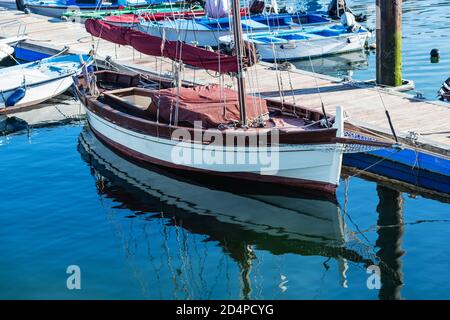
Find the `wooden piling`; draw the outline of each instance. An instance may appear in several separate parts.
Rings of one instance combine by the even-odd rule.
[[[378,84],[390,86],[398,86],[402,85],[402,58],[401,54],[402,46],[402,0],[377,0],[377,26],[376,35],[377,41],[376,50],[376,68],[377,72],[376,76]]]
[[[405,253],[402,247],[402,240],[404,232],[403,213],[403,199],[400,192],[393,189],[378,185],[377,190],[379,201],[376,211],[379,213],[377,224],[378,228],[378,238],[376,241],[376,245],[379,249],[376,254],[380,261],[379,265],[381,286],[378,297],[382,300],[401,300],[401,290],[404,280],[403,281],[402,258]]]

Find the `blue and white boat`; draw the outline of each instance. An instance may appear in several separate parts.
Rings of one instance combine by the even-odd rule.
[[[244,39],[254,44],[261,59],[265,61],[279,61],[301,59],[325,56],[336,54],[363,50],[371,33],[361,25],[354,29],[340,24],[334,24],[308,30],[281,30],[273,32],[261,32],[244,35]],[[233,41],[231,35],[220,38],[221,43],[229,44]]]
[[[67,10],[76,11],[112,10],[116,10],[122,7],[131,7],[144,8],[154,3],[169,2],[170,0],[163,1],[159,0],[113,0],[109,1],[95,0],[30,0],[25,3],[26,8],[32,13],[53,17],[60,18]]]
[[[195,45],[216,47],[220,45],[219,38],[230,34],[231,17],[215,18],[210,18],[184,19],[157,21],[141,21],[138,27],[139,31],[145,32],[151,35],[165,38],[165,39],[174,41],[179,40]],[[246,16],[241,17],[243,33],[264,32],[293,29],[302,29],[307,26],[310,27],[331,23],[330,19],[320,14],[303,14],[266,14]]]
[[[66,56],[52,57],[38,61],[6,68],[2,69],[0,80],[0,114],[5,112],[6,109],[13,107],[28,107],[38,104],[63,93],[73,84],[73,76],[81,73],[82,67],[91,63],[91,58],[88,56],[74,55],[64,55]]]

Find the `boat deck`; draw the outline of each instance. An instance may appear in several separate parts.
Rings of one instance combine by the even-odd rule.
[[[450,156],[450,107],[443,103],[426,101],[407,94],[397,92],[390,89],[380,89],[363,82],[351,82],[299,70],[276,71],[271,63],[259,63],[248,72],[247,89],[251,93],[301,105],[311,109],[320,110],[322,102],[329,114],[333,114],[336,106],[343,106],[347,116],[347,122],[360,127],[376,131],[381,134],[392,137],[388,122],[386,118],[384,106],[388,109],[398,135],[405,143],[448,157]],[[52,54],[68,46],[73,53],[87,53],[94,47],[97,53],[96,59],[102,63],[109,55],[112,61],[125,66],[156,73],[172,73],[173,63],[169,60],[143,55],[129,47],[118,46],[103,40],[93,39],[85,30],[83,25],[47,17],[10,10],[0,12],[0,31],[9,36],[15,36],[20,25],[26,25],[28,40],[21,45],[22,48]],[[184,79],[198,84],[219,83],[234,86],[233,79],[227,75],[220,77],[214,73],[192,68],[186,66],[183,72]],[[409,141],[410,132],[418,133],[419,137],[415,142]],[[281,87],[282,96],[278,93]]]

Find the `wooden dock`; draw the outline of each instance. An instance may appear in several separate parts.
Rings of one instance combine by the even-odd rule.
[[[282,71],[276,70],[272,64],[260,63],[248,70],[247,87],[250,93],[298,104],[313,109],[321,110],[322,101],[328,113],[333,114],[336,106],[343,106],[347,116],[346,123],[377,132],[382,135],[393,138],[385,113],[385,107],[389,110],[393,124],[402,143],[406,144],[412,149],[429,154],[433,154],[446,161],[450,161],[450,109],[448,104],[428,101],[390,89],[375,87],[364,82],[348,81],[294,69]],[[10,36],[16,35],[19,27],[26,28],[28,39],[20,48],[51,54],[61,51],[64,47],[68,47],[71,53],[87,53],[94,47],[97,61],[104,63],[108,56],[113,62],[128,68],[150,72],[171,74],[174,65],[170,60],[144,55],[129,47],[120,46],[93,37],[85,31],[84,25],[52,18],[30,14],[24,14],[18,10],[0,11],[0,32]],[[186,66],[183,72],[183,79],[201,84],[218,83],[235,87],[233,80],[228,74],[224,76]]]

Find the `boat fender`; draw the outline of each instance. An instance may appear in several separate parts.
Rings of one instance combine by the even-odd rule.
[[[23,87],[16,89],[7,99],[5,103],[6,108],[7,107],[11,107],[15,105],[21,100],[24,98],[26,92],[25,88],[21,88]]]
[[[435,58],[440,57],[440,50],[436,48],[432,49],[430,52],[430,56]]]
[[[442,85],[442,86],[438,92],[438,98],[441,100],[446,100],[446,97],[450,91],[450,78],[448,78]]]

